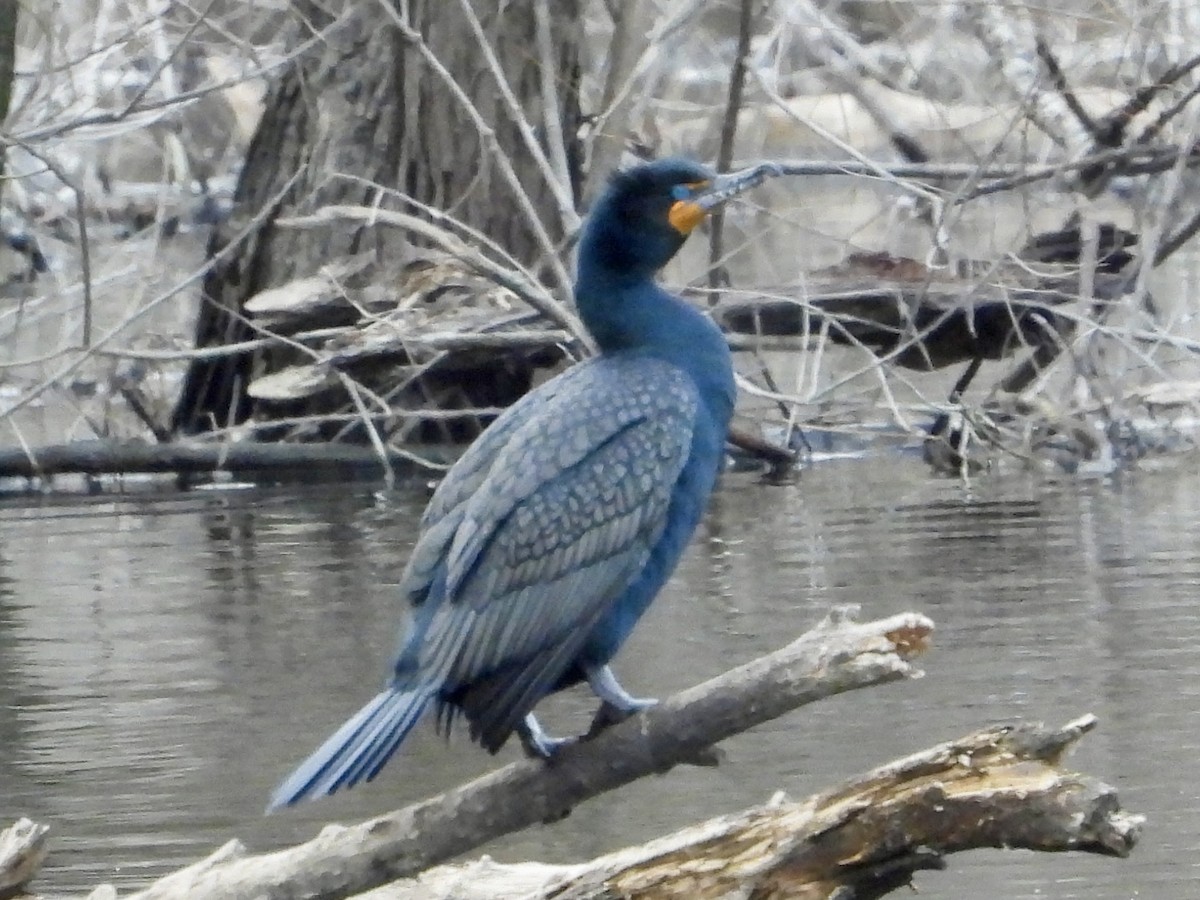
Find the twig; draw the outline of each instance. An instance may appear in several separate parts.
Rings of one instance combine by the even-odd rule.
[[[1035,41],[1036,52],[1049,74],[1052,84],[1072,113],[1092,137],[1096,144],[1101,147],[1119,146],[1122,142],[1120,133],[1116,132],[1103,133],[1100,127],[1082,105],[1077,96],[1071,89],[1064,73],[1044,37],[1038,34]]]
[[[1069,156],[1073,158],[1086,152],[1091,143],[1091,136],[1081,121],[1074,114],[1067,100],[1057,93],[1044,90],[1038,68],[1027,52],[1031,39],[1031,27],[1028,15],[1024,10],[990,4],[974,4],[965,7],[973,33],[999,67],[1005,84],[1015,98],[1029,105],[1028,116],[1054,141],[1066,149]]]
[[[839,161],[786,159],[776,161],[787,175],[811,177],[818,176],[873,176],[906,187],[896,179],[911,179],[928,182],[961,181],[973,177],[994,179],[953,199],[960,204],[976,198],[1059,177],[1088,167],[1118,163],[1122,174],[1156,174],[1171,169],[1182,155],[1189,168],[1200,166],[1200,154],[1174,145],[1157,146],[1130,146],[1103,151],[1068,161],[1040,166],[1014,165],[940,164],[884,163],[871,160],[860,154],[856,158]],[[737,161],[734,166],[750,165],[752,161]],[[811,125],[801,117],[797,117],[807,128]]]
[[[458,0],[462,13],[476,39],[476,46],[485,61],[508,111],[510,119],[518,129],[526,149],[533,159],[555,198],[564,232],[579,227],[580,219],[575,209],[569,177],[557,177],[529,123],[519,101],[513,93],[503,69],[491,46],[470,0]],[[543,105],[554,95],[545,91],[547,81],[552,87],[554,69],[545,57],[539,67],[543,86]],[[545,111],[545,116],[557,119],[557,109]],[[560,152],[562,147],[561,128],[559,132]],[[567,176],[564,168],[560,176]]]
[[[727,172],[732,160],[739,119],[742,108],[747,57],[749,53],[753,34],[754,7],[759,0],[740,0],[738,40],[735,56],[730,74],[730,81],[722,124],[716,166],[718,172]],[[728,283],[728,274],[720,263],[724,253],[723,244],[725,213],[724,208],[718,208],[711,217],[710,228],[708,281],[710,288],[716,289]]]
[[[579,339],[585,339],[585,333],[578,319],[539,285],[527,283],[510,271],[498,265],[445,229],[412,215],[396,211],[346,205],[327,205],[308,215],[281,217],[274,222],[276,228],[307,228],[332,222],[347,221],[386,225],[414,232],[436,243],[446,252],[512,291],[550,319],[566,328]]]
[[[200,87],[161,100],[145,102],[140,108],[133,110],[124,109],[74,117],[70,121],[42,125],[14,135],[12,140],[34,143],[64,136],[72,132],[127,122],[131,119],[138,119],[140,124],[147,124],[140,118],[149,113],[157,114],[149,120],[155,121],[167,112],[212,94],[260,77],[266,77],[278,69],[287,66],[314,46],[325,43],[334,30],[344,24],[344,16],[302,42],[295,50],[280,59],[263,65],[240,76]],[[45,74],[38,72],[39,77]]]
[[[387,449],[380,435],[373,419],[362,399],[358,384],[352,379],[339,371],[338,376],[343,387],[350,396],[359,414],[361,423],[367,432],[371,445],[376,454],[383,472],[386,488],[390,490],[394,489],[396,481],[395,473],[388,456]]]
[[[1200,53],[1183,63],[1173,65],[1155,83],[1141,87],[1129,100],[1126,105],[1109,116],[1111,122],[1110,127],[1123,131],[1134,117],[1146,109],[1156,96],[1168,87],[1180,80],[1200,65]],[[1146,143],[1154,139],[1157,135],[1195,96],[1200,86],[1194,86],[1180,99],[1166,109],[1136,137],[1139,143]]]
[[[1195,236],[1200,229],[1200,209],[1192,215],[1190,219],[1173,234],[1163,240],[1154,255],[1152,265],[1155,267],[1159,266]]]
[[[273,215],[276,204],[292,189],[302,170],[298,170],[287,181],[271,201],[263,206],[231,240],[210,257],[207,261],[174,286],[150,301],[103,334],[89,347],[72,361],[41,381],[27,392],[0,411],[0,419],[6,418],[16,411],[26,406],[80,367],[100,349],[134,322],[202,277],[216,264],[222,261],[263,222]]]
[[[493,129],[485,120],[463,88],[429,47],[418,30],[414,29],[397,6],[387,0],[377,0],[381,9],[398,30],[404,41],[416,49],[424,61],[443,83],[455,101],[471,121],[481,141],[497,165],[526,219],[527,224],[540,245],[546,264],[554,275],[561,297],[570,296],[572,280],[562,261],[557,255],[555,245],[513,167],[512,162],[500,146]]]
[[[551,16],[547,0],[535,0],[533,9],[540,62],[538,69],[541,84],[542,124],[546,134],[550,162],[554,177],[562,189],[555,194],[560,198],[560,214],[563,218],[564,230],[569,233],[579,228],[580,218],[575,209],[572,193],[573,175],[566,151],[567,145],[560,113],[561,105],[555,73],[554,48]]]
[[[890,142],[905,159],[914,163],[927,163],[932,157],[909,132],[903,123],[867,87],[857,68],[870,65],[861,47],[845,29],[840,27],[811,0],[799,0],[788,4],[787,15],[809,29],[809,34],[820,34],[823,39],[810,41],[806,46],[806,51],[816,57],[839,87],[852,95],[888,136]]]
[[[84,350],[90,348],[92,342],[93,300],[90,244],[85,205],[85,192],[65,171],[54,159],[29,143],[6,135],[0,135],[0,140],[20,147],[37,159],[65,186],[71,191],[75,201],[76,226],[79,234],[80,262],[83,297],[83,315],[81,331],[81,342]]]
[[[198,14],[194,20],[186,29],[172,48],[169,54],[159,60],[157,65],[147,77],[131,99],[126,104],[124,110],[117,114],[119,118],[124,118],[130,115],[139,105],[166,70],[170,67],[178,55],[199,27],[204,24],[218,0],[209,0],[208,4],[203,11]],[[156,18],[155,24],[161,23],[161,13]]]
[[[607,5],[613,28],[606,59],[606,74],[597,114],[593,117],[585,138],[585,157],[590,161],[585,179],[583,197],[585,204],[590,204],[603,188],[610,173],[618,168],[626,147],[631,117],[637,103],[646,101],[644,96],[634,95],[629,89],[640,75],[639,66],[652,46],[653,4],[620,2]]]

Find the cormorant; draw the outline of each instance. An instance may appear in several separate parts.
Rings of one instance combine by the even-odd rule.
[[[531,711],[545,695],[583,681],[619,714],[631,714],[654,702],[629,696],[608,665],[675,567],[705,508],[720,468],[736,393],[731,358],[723,333],[709,318],[655,283],[654,278],[713,207],[780,171],[770,163],[720,177],[698,163],[666,158],[617,173],[595,205],[580,237],[575,295],[579,313],[601,352],[531,392],[507,410],[472,444],[439,485],[428,506],[400,588],[412,613],[387,686],[300,765],[273,793],[270,810],[373,779],[429,706],[445,728],[459,713],[467,720],[471,738],[495,753],[515,730],[531,755],[549,757],[560,743],[542,731]]]

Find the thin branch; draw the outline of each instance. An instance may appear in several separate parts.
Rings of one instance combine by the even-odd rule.
[[[50,172],[65,186],[71,191],[74,198],[76,225],[79,235],[80,263],[83,297],[81,340],[82,346],[86,351],[92,344],[93,302],[91,251],[86,212],[85,193],[81,186],[50,156],[34,146],[24,141],[0,134],[0,139],[6,143],[18,146],[43,163]]]
[[[581,340],[586,340],[582,325],[577,318],[539,285],[527,283],[512,272],[498,265],[450,232],[423,219],[402,212],[349,205],[328,205],[320,208],[310,215],[283,217],[274,222],[276,228],[306,228],[335,222],[348,221],[385,225],[414,232],[435,243],[446,252],[510,290],[553,321],[568,329]]]
[[[575,209],[572,194],[572,172],[567,157],[567,143],[560,114],[562,108],[555,74],[558,69],[555,65],[552,20],[547,0],[535,0],[534,7],[535,24],[540,62],[538,68],[541,86],[542,124],[546,134],[550,161],[555,179],[562,189],[568,202],[564,208],[560,199],[560,209],[566,232],[570,233],[579,227],[580,219]],[[560,192],[556,190],[556,197],[560,197]]]
[[[157,296],[103,334],[72,361],[38,383],[19,398],[0,410],[0,419],[6,418],[18,410],[26,406],[78,369],[100,349],[136,321],[167,300],[175,296],[188,286],[204,277],[214,265],[222,261],[264,222],[274,214],[276,205],[291,191],[303,170],[299,169],[287,181],[272,199],[262,207],[231,240],[188,276],[163,293]]]
[[[1180,80],[1200,65],[1200,53],[1183,63],[1173,65],[1155,83],[1141,87],[1129,100],[1126,105],[1109,116],[1111,122],[1110,126],[1123,131],[1134,117],[1146,109],[1157,95],[1167,88]],[[1197,87],[1193,87],[1179,100],[1165,110],[1144,130],[1137,137],[1138,143],[1145,143],[1153,139],[1190,101],[1196,94]]]
[[[338,372],[338,377],[344,389],[350,396],[359,414],[360,421],[368,434],[371,446],[376,454],[383,472],[385,485],[388,490],[395,489],[396,477],[388,455],[387,449],[371,415],[362,399],[360,387],[355,381],[343,373]],[[383,403],[384,409],[388,406]]]
[[[130,115],[141,103],[152,88],[163,74],[171,65],[196,31],[205,21],[212,10],[220,0],[209,0],[207,7],[200,13],[179,38],[169,53],[158,61],[158,65],[144,80],[142,84],[127,103],[124,109],[117,114],[121,119]],[[161,24],[161,15],[155,17],[154,25]]]
[[[504,71],[491,46],[470,0],[458,0],[461,10],[476,39],[476,46],[488,67],[508,111],[510,120],[516,126],[524,144],[555,198],[564,232],[579,227],[580,219],[574,207],[569,178],[561,179],[557,177],[526,117],[520,103],[512,91]],[[553,86],[553,68],[544,60],[540,67],[544,88],[547,81]],[[557,118],[556,111],[547,114]],[[544,103],[551,96],[544,94]]]
[[[877,99],[877,93],[867,89],[867,85],[858,70],[871,66],[860,45],[845,29],[840,27],[811,0],[799,0],[789,4],[786,14],[799,24],[809,29],[809,33],[822,35],[824,39],[810,41],[805,49],[819,61],[839,88],[851,94],[888,136],[890,142],[908,162],[923,163],[930,161],[931,156],[886,105]]]
[[[1100,127],[1082,105],[1069,84],[1065,75],[1045,38],[1039,34],[1035,41],[1036,52],[1047,71],[1052,85],[1062,98],[1068,108],[1099,146],[1104,147],[1119,146],[1122,142],[1120,133],[1103,134]]]
[[[760,0],[740,0],[738,41],[730,76],[730,82],[722,124],[716,166],[718,172],[728,172],[732,160],[740,115],[742,110],[747,56],[750,52],[754,20],[754,7]],[[724,254],[723,244],[725,216],[725,208],[718,208],[711,217],[710,228],[708,281],[710,288],[717,288],[727,283],[728,276],[720,262]]]
[[[1157,267],[1165,261],[1195,236],[1200,229],[1200,210],[1196,210],[1188,221],[1168,237],[1164,238],[1153,257],[1153,266]]]
[[[64,136],[76,131],[99,128],[103,126],[126,123],[135,118],[139,127],[154,121],[166,114],[189,103],[257,78],[269,76],[278,69],[289,65],[313,47],[326,42],[336,29],[346,22],[343,16],[300,44],[288,55],[236,77],[206,85],[160,100],[145,102],[139,108],[131,110],[125,109],[74,117],[68,121],[41,125],[15,135],[14,140],[34,143]]]

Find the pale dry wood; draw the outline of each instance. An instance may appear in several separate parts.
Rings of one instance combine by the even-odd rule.
[[[247,299],[244,308],[249,315],[268,321],[289,316],[311,315],[330,305],[338,302],[343,293],[341,280],[363,269],[367,262],[365,255],[361,254],[323,267],[317,274],[294,279],[284,284],[265,289]]]
[[[909,886],[917,871],[946,868],[945,855],[971,849],[996,848],[1127,856],[1138,841],[1145,817],[1122,810],[1115,789],[1093,777],[1064,770],[1061,762],[1079,740],[1096,726],[1095,716],[1087,715],[1054,729],[1034,724],[996,725],[891,762],[800,802],[778,794],[766,804],[690,826],[668,836],[569,866],[534,862],[500,865],[486,856],[466,863],[437,866],[360,893],[319,880],[333,869],[315,870],[306,889],[285,882],[270,857],[244,857],[245,849],[233,840],[208,859],[172,875],[135,897],[354,897],[362,900],[584,900],[621,897],[703,900],[738,897],[826,900],[870,900]],[[218,891],[229,869],[257,863],[258,895],[248,883],[227,894]],[[373,836],[330,825],[319,839],[332,843],[353,837],[367,843]],[[116,900],[115,890],[103,885],[88,900]],[[381,831],[383,819],[369,826]]]
[[[551,765],[531,760],[516,762],[465,785],[402,810],[354,826],[329,826],[306,844],[272,853],[250,856],[233,840],[210,858],[166,878],[133,896],[133,900],[217,900],[286,900],[347,897],[403,877],[410,877],[501,835],[559,817],[584,800],[698,756],[712,744],[810,702],[850,690],[919,675],[910,659],[926,648],[934,625],[924,615],[906,613],[867,623],[854,623],[845,611],[839,611],[788,646],[667,699],[657,707],[563,751]]]
[[[359,900],[517,900],[629,897],[706,899],[741,897],[828,900],[877,897],[908,885],[917,870],[944,867],[944,854],[987,847],[1086,852],[1125,857],[1137,841],[1144,817],[1121,811],[1114,789],[1092,777],[1064,771],[1059,765],[1064,752],[1096,724],[1089,715],[1057,729],[1028,725],[992,727],[893,762],[799,803],[779,796],[765,805],[696,825],[649,843],[620,850],[581,865],[497,864],[486,857],[466,864],[439,867],[357,896]]]
[[[0,898],[17,896],[22,892],[23,886],[29,882],[40,867],[47,853],[46,837],[49,826],[37,824],[23,817],[11,826],[0,832]]]

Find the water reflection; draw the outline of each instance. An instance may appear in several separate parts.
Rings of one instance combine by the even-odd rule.
[[[682,770],[590,803],[554,827],[534,829],[488,848],[497,857],[574,860],[763,800],[780,788],[800,796],[863,768],[996,720],[1020,716],[1061,721],[1089,710],[1100,715],[1102,728],[1082,744],[1079,766],[1117,783],[1126,806],[1152,816],[1143,844],[1129,861],[990,852],[952,859],[952,872],[921,877],[926,897],[1192,897],[1200,871],[1200,668],[1195,657],[1200,476],[1190,472],[1134,475],[1107,483],[1047,483],[1023,477],[979,481],[967,492],[956,482],[931,480],[920,464],[899,460],[887,465],[826,463],[785,488],[731,478],[673,582],[618,661],[622,679],[634,690],[664,694],[780,645],[839,603],[860,603],[867,617],[918,608],[940,626],[924,679],[829,700],[728,742],[728,763],[715,772]],[[132,885],[205,854],[234,835],[260,850],[310,836],[320,822],[357,819],[453,785],[496,764],[461,738],[446,746],[427,729],[417,733],[374,786],[267,819],[260,813],[273,784],[378,686],[399,625],[395,586],[411,546],[425,494],[381,494],[358,485],[302,491],[65,501],[0,509],[0,817],[30,816],[54,826],[53,852],[39,888],[82,891],[105,879]],[[580,728],[591,710],[585,695],[554,699],[547,717],[560,730]]]

